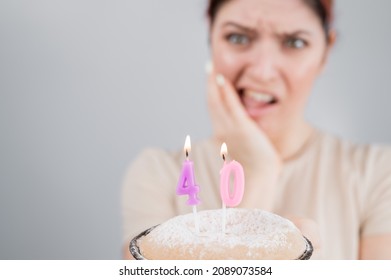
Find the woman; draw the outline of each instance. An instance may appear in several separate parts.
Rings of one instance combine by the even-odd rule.
[[[210,0],[208,10],[212,59],[208,82],[208,102],[214,133],[212,139],[193,145],[191,157],[194,162],[197,181],[201,188],[200,197],[202,204],[200,209],[218,209],[221,205],[218,188],[218,174],[222,164],[217,156],[219,147],[223,141],[227,143],[230,157],[240,162],[244,168],[246,179],[246,189],[240,208],[260,208],[291,218],[305,234],[315,243],[316,249],[313,258],[326,259],[391,259],[391,149],[383,147],[354,145],[317,130],[304,119],[304,108],[314,82],[323,69],[335,39],[335,31],[331,28],[333,0]],[[188,206],[174,192],[183,159],[183,152],[172,153],[151,149],[141,154],[131,167],[124,186],[123,207],[126,240],[136,234],[175,215],[189,212]],[[128,256],[128,241],[123,252]]]

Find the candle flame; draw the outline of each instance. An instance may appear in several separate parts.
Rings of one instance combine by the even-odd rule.
[[[189,134],[188,136],[187,134],[184,146],[184,150],[186,157],[187,158],[188,158],[191,148],[191,143]]]
[[[225,142],[224,142],[221,147],[221,152],[220,152],[223,159],[225,161],[228,150],[227,152],[227,146]]]

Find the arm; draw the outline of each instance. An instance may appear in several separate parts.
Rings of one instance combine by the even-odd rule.
[[[382,146],[373,146],[369,149],[366,161],[366,183],[361,196],[362,202],[363,216],[360,230],[359,259],[374,260],[381,260],[379,259],[391,260],[391,167],[391,151],[390,147]]]
[[[175,214],[175,206],[172,198],[174,194],[172,187],[176,182],[176,175],[178,167],[172,157],[162,150],[158,149],[146,149],[133,161],[124,179],[121,196],[122,204],[123,243],[122,248],[122,254],[125,259],[131,258],[129,250],[129,242],[135,236],[148,228],[164,221]]]
[[[239,207],[246,208],[260,208],[270,211],[273,209],[275,198],[275,184],[277,180],[281,166],[280,156],[267,136],[263,131],[248,115],[240,100],[239,95],[230,81],[225,79],[212,69],[209,74],[208,81],[208,105],[212,123],[214,137],[221,142],[226,142],[228,147],[228,155],[242,164],[244,170],[246,181],[246,191]]]
[[[391,260],[391,234],[385,234],[383,235],[365,236],[361,238],[360,243],[360,247],[359,258],[363,260],[378,260],[382,259]]]

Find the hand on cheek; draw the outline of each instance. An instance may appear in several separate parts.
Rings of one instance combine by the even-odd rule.
[[[260,207],[264,209],[272,208],[274,196],[274,187],[280,170],[281,164],[280,158],[272,144],[264,133],[248,115],[244,107],[241,102],[238,94],[230,81],[224,78],[221,74],[216,73],[210,68],[208,80],[208,104],[214,132],[214,136],[218,141],[227,143],[229,157],[241,163],[243,166],[246,178],[246,191],[241,206],[250,208],[255,207]],[[261,197],[265,202],[255,199]]]

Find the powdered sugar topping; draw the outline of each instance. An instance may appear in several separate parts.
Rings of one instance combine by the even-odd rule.
[[[251,210],[235,208],[228,208],[226,211],[226,231],[224,235],[222,232],[222,210],[210,210],[198,212],[200,228],[200,234],[196,234],[193,214],[181,215],[169,220],[155,228],[148,236],[155,242],[170,247],[194,245],[200,244],[207,246],[210,244],[231,248],[238,246],[244,246],[248,248],[263,248],[266,250],[273,250],[276,248],[289,248],[290,244],[287,241],[286,233],[299,232],[293,223],[277,215],[258,209]]]

